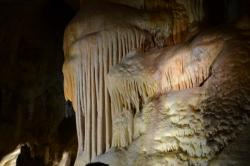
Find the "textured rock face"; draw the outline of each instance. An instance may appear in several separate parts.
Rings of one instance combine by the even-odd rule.
[[[129,136],[121,140],[113,133],[115,129],[113,115],[111,110],[115,109],[110,103],[110,99],[107,88],[109,83],[105,80],[111,66],[120,62],[125,55],[134,50],[139,48],[143,50],[146,50],[152,47],[161,47],[181,42],[187,31],[190,24],[203,18],[201,13],[192,13],[189,18],[184,4],[175,2],[169,4],[163,1],[151,4],[151,2],[146,3],[140,1],[136,4],[119,1],[98,1],[84,2],[84,4],[76,17],[71,22],[65,31],[64,44],[65,60],[63,68],[64,78],[64,90],[66,99],[72,101],[74,109],[76,111],[78,139],[78,155],[77,164],[82,164],[91,161],[95,156],[103,153],[111,147],[118,146],[125,146],[132,141],[131,131],[127,131]],[[198,2],[197,10],[202,11]],[[160,9],[156,11],[152,9]],[[139,10],[138,8],[145,8]],[[163,7],[157,7],[158,5]],[[131,119],[131,117],[126,118]]]
[[[202,165],[217,164],[224,160],[223,155],[217,159],[218,154],[232,141],[248,122],[250,95],[249,87],[250,75],[248,67],[249,63],[249,25],[246,20],[235,24],[235,28],[219,27],[198,33],[191,31],[196,23],[202,20],[203,16],[202,7],[203,1],[143,1],[128,1],[98,0],[96,1],[81,1],[82,6],[80,12],[71,22],[65,31],[64,42],[65,61],[63,66],[65,98],[71,101],[76,112],[78,143],[78,153],[75,165],[83,165],[89,162],[98,161],[113,165]],[[191,35],[185,41],[186,34]]]
[[[219,157],[219,159],[215,159],[219,153],[234,139],[249,121],[250,87],[249,81],[250,77],[249,62],[249,36],[242,36],[242,31],[238,35],[230,35],[238,31],[234,29],[225,33],[218,30],[214,30],[202,33],[192,40],[171,48],[148,52],[149,53],[138,53],[133,56],[125,58],[120,64],[114,66],[110,71],[108,78],[110,82],[109,87],[111,98],[111,103],[116,105],[113,115],[116,114],[114,124],[117,130],[114,131],[113,135],[120,135],[120,139],[127,135],[124,126],[131,126],[131,133],[135,140],[127,149],[113,150],[95,159],[111,165],[137,165],[141,164],[148,165],[208,165],[212,159],[212,164],[233,164],[243,163],[234,156],[234,162],[227,157]],[[231,153],[239,155],[235,147]],[[133,112],[134,108],[140,108],[141,104],[143,109],[137,109]],[[127,116],[133,118],[128,121]],[[131,114],[126,116],[123,114]]]

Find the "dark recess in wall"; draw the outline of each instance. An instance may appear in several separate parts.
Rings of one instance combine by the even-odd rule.
[[[46,146],[50,148],[50,160],[52,160],[56,153],[61,153],[62,150],[71,150],[75,153],[77,144],[75,124],[75,120],[74,116],[65,117],[65,103],[63,91],[63,76],[61,71],[63,62],[63,36],[65,27],[72,18],[76,11],[69,6],[64,0],[0,0],[0,19],[1,23],[0,30],[0,73],[1,77],[0,82],[0,131],[1,135],[0,142],[0,160],[5,155],[14,150],[17,145],[27,143],[31,146],[31,150],[35,155],[37,160],[44,159],[44,154]]]
[[[249,10],[250,4],[249,0],[205,0],[204,3],[204,8],[206,17],[206,21],[213,25],[216,25],[225,23],[229,23],[234,21],[238,18],[248,14],[249,16]]]

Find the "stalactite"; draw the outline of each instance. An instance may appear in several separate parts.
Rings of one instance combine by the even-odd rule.
[[[81,154],[85,163],[91,161],[95,156],[103,153],[113,146],[124,147],[131,143],[134,136],[133,126],[135,113],[138,113],[144,103],[151,97],[160,90],[160,85],[146,73],[141,77],[131,77],[130,72],[134,70],[133,66],[123,77],[112,75],[107,76],[111,66],[121,62],[126,55],[129,56],[130,52],[139,48],[144,51],[154,47],[162,48],[168,44],[172,45],[180,42],[184,40],[186,32],[190,23],[190,19],[185,10],[185,2],[159,0],[155,1],[136,1],[131,8],[127,8],[127,1],[117,1],[109,0],[111,4],[104,1],[97,2],[93,1],[86,3],[87,4],[71,22],[65,32],[64,46],[65,60],[63,67],[65,99],[71,101],[77,117],[78,149],[78,158]],[[179,89],[189,86],[186,82],[182,82],[178,87]],[[170,82],[170,86],[175,86],[174,82]],[[110,12],[110,8],[114,8],[114,12]],[[168,77],[172,77],[171,73],[167,73]],[[97,13],[92,11],[93,6]],[[125,125],[120,122],[126,121]],[[159,8],[159,12],[154,11]],[[117,118],[121,120],[114,121]],[[178,82],[184,81],[180,79]],[[96,6],[98,4],[102,5]],[[129,14],[124,13],[129,12]]]
[[[141,52],[129,54],[121,63],[112,67],[107,77],[108,89],[111,97],[112,117],[117,120],[113,122],[113,138],[112,146],[127,146],[130,142],[130,140],[138,135],[138,132],[130,134],[128,131],[130,130],[130,126],[133,126],[134,121],[129,119],[127,115],[128,114],[132,116],[140,112],[141,106],[146,103],[149,99],[158,95],[168,93],[169,91],[180,90],[197,87],[201,85],[203,81],[207,79],[211,73],[210,72],[210,67],[221,50],[223,45],[220,37],[209,41],[204,40],[204,43],[197,45],[196,44],[190,45],[179,45],[174,47],[170,50],[166,49],[162,49],[154,52],[145,53]],[[124,143],[124,137],[129,139]],[[124,116],[124,111],[128,112]],[[212,51],[207,52],[208,49]],[[166,50],[169,53],[165,53]],[[211,44],[211,42],[216,44]]]
[[[111,116],[111,109],[110,100],[107,87],[112,85],[106,81],[106,76],[111,66],[121,61],[122,58],[130,51],[136,48],[142,48],[148,35],[144,32],[134,28],[128,28],[124,27],[114,29],[111,31],[104,31],[91,35],[86,36],[75,43],[71,52],[69,51],[70,56],[74,57],[76,53],[76,59],[67,59],[64,65],[63,70],[65,79],[64,84],[65,95],[66,99],[72,100],[73,106],[77,113],[77,126],[79,146],[78,151],[84,150],[84,157],[87,162],[94,158],[96,155],[101,154],[110,148],[112,143],[112,133],[113,128],[112,126],[113,116]],[[131,143],[132,127],[124,131],[129,134],[128,139]],[[122,145],[126,144],[127,137],[122,144]],[[129,118],[131,122],[133,120]]]
[[[157,89],[156,82],[150,81],[149,77],[142,76],[142,77],[134,79],[133,76],[129,75],[128,73],[123,75],[118,75],[118,76],[111,71],[107,77],[108,87],[112,103],[111,102],[112,112],[112,118],[116,120],[113,123],[113,129],[112,146],[123,147],[128,146],[132,141],[133,136],[134,138],[133,131],[134,122],[133,119],[134,114],[133,111],[140,112],[140,105],[143,105],[142,101],[146,102],[146,101],[156,93]],[[118,68],[114,68],[114,70]]]
[[[142,106],[151,97],[155,94],[158,90],[157,82],[150,78],[151,75],[146,72],[141,72],[146,67],[141,64],[142,57],[138,57],[134,56],[138,52],[136,51],[128,54],[126,58],[123,59],[121,63],[116,65],[111,68],[107,76],[107,80],[109,93],[111,98],[112,118],[116,120],[112,123],[113,129],[112,146],[124,147],[130,144],[135,136],[134,133],[134,117],[136,113],[139,113]],[[124,138],[127,138],[125,142]]]

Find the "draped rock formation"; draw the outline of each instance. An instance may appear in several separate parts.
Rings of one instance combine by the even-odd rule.
[[[99,0],[95,1],[82,1],[81,10],[66,29],[64,39],[64,45],[65,61],[63,66],[64,80],[64,91],[66,99],[72,101],[73,107],[76,112],[78,139],[78,155],[76,165],[85,163],[91,161],[95,156],[103,153],[113,146],[118,147],[123,147],[132,142],[133,133],[132,126],[126,125],[131,123],[118,122],[114,119],[117,108],[117,104],[111,104],[107,87],[118,85],[107,80],[106,76],[112,66],[118,63],[130,52],[139,49],[144,51],[154,47],[160,48],[167,45],[172,45],[183,41],[192,24],[203,19],[202,0],[188,1],[174,1],[168,2],[160,0],[155,2],[151,1],[117,1],[109,0],[105,1]],[[133,117],[124,110],[124,115],[119,116],[126,117],[126,121],[131,121]],[[130,102],[125,107],[119,106],[119,109],[126,109],[130,110]],[[138,97],[135,93],[132,97],[137,103]],[[154,90],[147,90],[147,93],[153,94]],[[126,133],[118,133],[117,130],[121,130]],[[116,126],[117,122],[125,125],[120,125]],[[139,106],[135,104],[138,110]],[[145,91],[142,87],[141,91]]]
[[[217,155],[236,138],[240,131],[248,130],[244,128],[249,122],[250,100],[250,69],[249,71],[250,60],[249,29],[238,29],[222,27],[217,29],[202,32],[194,38],[176,46],[144,52],[137,52],[123,59],[121,63],[112,67],[108,75],[109,89],[111,100],[113,118],[113,126],[117,126],[113,134],[127,132],[122,126],[131,126],[130,130],[135,140],[126,148],[113,148],[107,153],[97,157],[94,161],[100,161],[112,165],[144,165],[148,166],[153,165],[194,165],[225,164],[220,161],[225,161],[222,156],[217,160]],[[249,149],[243,148],[242,153],[247,153]],[[231,153],[239,155],[236,148]],[[242,163],[242,161],[236,160],[234,164]],[[128,122],[127,117],[131,118]],[[123,116],[129,114],[131,116]]]

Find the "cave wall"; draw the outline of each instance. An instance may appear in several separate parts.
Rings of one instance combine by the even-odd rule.
[[[74,10],[66,2],[60,1],[48,1],[44,0],[32,1],[18,1],[16,0],[10,1],[0,0],[0,19],[1,23],[0,30],[0,73],[1,77],[0,84],[0,131],[1,135],[0,142],[0,158],[12,151],[20,144],[28,143],[31,147],[33,155],[40,157],[42,162],[52,162],[55,158],[59,160],[64,150],[68,150],[73,152],[72,156],[74,156],[74,147],[76,146],[75,123],[74,116],[66,117],[66,103],[63,94],[63,78],[61,70],[63,59],[62,42],[64,29],[67,23],[74,14]],[[49,161],[44,161],[46,149],[49,149]]]

